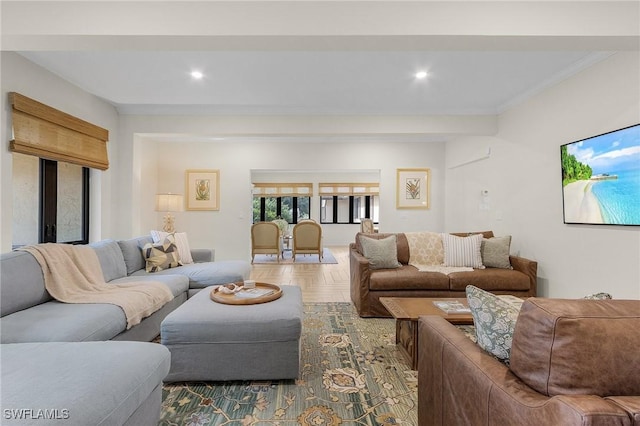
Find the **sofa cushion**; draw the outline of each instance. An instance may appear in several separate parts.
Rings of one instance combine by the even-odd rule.
[[[460,291],[464,291],[467,285],[473,285],[484,290],[492,292],[498,292],[529,291],[531,284],[528,276],[520,271],[496,268],[487,268],[479,270],[456,272],[449,274],[450,284],[451,290]]]
[[[201,289],[212,285],[216,285],[242,281],[249,278],[251,270],[250,262],[238,260],[228,260],[226,261],[221,261],[190,264],[153,273],[151,277],[158,277],[164,275],[180,275],[189,278],[189,289]],[[143,269],[133,274],[132,277],[149,275]]]
[[[0,255],[0,312],[2,317],[24,309],[52,300],[45,288],[43,274],[40,266],[36,259],[29,253],[24,251],[15,251]]]
[[[512,269],[510,262],[510,250],[511,236],[504,236],[502,237],[496,237],[488,239],[482,238],[481,249],[482,262],[486,268],[487,267],[510,269]]]
[[[127,270],[127,276],[139,270],[144,269],[146,263],[142,253],[142,248],[144,245],[153,241],[150,236],[141,237],[125,240],[119,240],[118,243],[123,254]]]
[[[122,252],[119,245],[115,240],[108,239],[88,244],[93,248],[99,260],[105,281],[108,282],[120,278],[125,277],[127,274],[126,266]]]
[[[381,239],[374,239],[361,236],[360,240],[363,250],[363,254],[369,261],[371,269],[383,269],[396,268],[400,266],[400,264],[397,259],[397,239],[395,235],[391,235]]]
[[[442,236],[444,248],[444,266],[461,267],[470,267],[483,270],[484,266],[482,263],[481,250],[482,234],[477,234],[466,237],[460,237],[453,235],[443,233]]]
[[[131,276],[125,277],[113,281],[109,284],[121,284],[147,282],[159,282],[167,286],[171,291],[174,298],[188,291],[189,287],[189,281],[188,277],[180,275],[161,275],[157,273],[152,274],[140,275],[135,274]]]
[[[640,395],[640,376],[638,369],[640,362],[640,300],[578,300],[530,298],[524,302],[515,328],[511,356],[511,370],[526,384],[540,393],[549,396],[574,394],[589,394],[601,396],[623,396]]]
[[[2,411],[13,409],[56,409],[62,419],[57,421],[46,421],[35,419],[31,422],[16,422],[22,424],[117,425],[123,425],[162,382],[170,368],[170,354],[167,348],[159,344],[136,342],[57,342],[2,345],[2,394],[0,399]],[[157,422],[158,412],[155,419],[149,419],[148,425]]]
[[[20,311],[0,319],[0,325],[2,333],[0,337],[3,344],[8,343],[67,341],[93,341],[110,340],[126,329],[127,324],[124,312],[120,307],[112,304],[71,304],[54,301],[51,301]]]
[[[145,268],[146,272],[156,272],[171,268],[177,267],[181,265],[177,246],[175,243],[175,238],[171,233],[160,243],[148,243],[143,246],[142,250],[146,263]]]
[[[502,300],[497,296],[471,285],[466,287],[466,293],[469,307],[474,320],[477,341],[478,345],[491,354],[504,361],[509,361],[513,335],[519,311],[515,306]]]
[[[407,265],[403,265],[399,268],[395,269],[389,269],[371,270],[370,275],[369,286],[370,290],[383,291],[408,290],[438,290],[449,291],[449,278],[444,274],[436,272],[428,272],[420,271],[413,266]]]

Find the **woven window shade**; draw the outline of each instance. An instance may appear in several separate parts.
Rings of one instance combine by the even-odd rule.
[[[379,195],[379,183],[319,183],[319,190],[320,196],[344,196],[373,195]]]
[[[11,91],[9,98],[12,109],[12,120],[13,140],[9,141],[11,151],[51,160],[67,162],[85,167],[107,170],[109,166],[106,144],[109,138],[108,130],[104,129],[17,93]]]
[[[313,196],[313,183],[253,183],[253,197],[272,197],[295,196],[306,196],[310,197]]]

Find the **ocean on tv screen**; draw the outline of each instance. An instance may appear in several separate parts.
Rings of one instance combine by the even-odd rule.
[[[631,126],[567,144],[561,146],[561,153],[565,223],[632,225],[640,225],[640,123]]]
[[[614,179],[593,180],[592,187],[592,192],[598,201],[604,224],[640,225],[640,180],[640,169],[629,169],[622,171],[610,173],[618,177]]]

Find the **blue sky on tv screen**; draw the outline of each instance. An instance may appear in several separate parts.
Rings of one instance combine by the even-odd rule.
[[[567,150],[569,154],[573,154],[579,162],[587,164],[592,168],[594,175],[605,173],[610,174],[631,169],[636,169],[640,170],[640,125],[636,125],[631,127],[587,139],[567,145]]]

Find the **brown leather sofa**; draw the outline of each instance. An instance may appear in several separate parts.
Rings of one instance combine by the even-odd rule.
[[[457,272],[447,275],[436,272],[423,272],[408,264],[410,254],[408,241],[404,233],[397,233],[397,256],[401,267],[394,269],[371,269],[368,261],[363,254],[360,238],[384,238],[392,234],[388,233],[368,234],[357,233],[354,243],[350,243],[350,297],[361,317],[389,317],[390,315],[379,301],[379,297],[465,297],[466,285],[472,285],[495,294],[510,294],[520,297],[536,296],[537,286],[537,262],[517,256],[509,256],[513,269],[489,268],[463,272]],[[492,231],[481,232],[486,239],[494,236]],[[457,233],[453,235],[464,236],[470,235]]]
[[[515,327],[509,366],[501,362],[475,344],[458,329],[440,317],[424,316],[419,319],[418,408],[420,426],[443,425],[487,426],[602,425],[640,426],[640,300],[571,300],[532,298],[524,302]]]

